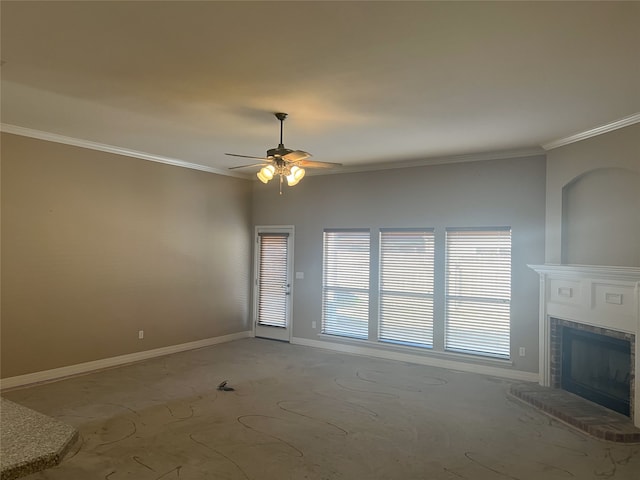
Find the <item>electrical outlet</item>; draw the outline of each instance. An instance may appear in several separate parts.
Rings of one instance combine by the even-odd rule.
[[[525,357],[525,347],[519,347],[519,356],[521,357]]]
[[[139,330],[138,334],[138,338],[141,339],[145,338],[144,337],[144,332],[143,330]]]
[[[311,324],[313,329],[316,329],[316,321],[312,321]]]

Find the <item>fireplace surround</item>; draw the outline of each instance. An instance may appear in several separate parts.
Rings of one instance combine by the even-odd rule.
[[[629,357],[628,380],[630,392],[629,414],[636,427],[640,427],[640,401],[639,382],[635,382],[635,372],[640,371],[640,344],[637,340],[637,336],[640,332],[640,268],[625,267],[564,265],[529,265],[540,275],[539,360],[539,382],[542,386],[562,388],[562,339],[564,329],[572,329],[576,331],[629,342]],[[626,375],[626,370],[624,374],[619,372],[618,377]],[[620,358],[616,356],[615,361],[619,362]]]

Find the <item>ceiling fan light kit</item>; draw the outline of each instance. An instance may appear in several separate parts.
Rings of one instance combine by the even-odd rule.
[[[282,190],[283,178],[286,178],[287,183],[290,187],[295,185],[305,176],[305,170],[296,165],[290,166],[281,160],[276,162],[276,167],[272,164],[263,167],[257,174],[257,178],[263,183],[268,183],[275,175],[279,175],[280,185],[280,194],[282,194]]]
[[[258,179],[262,182],[266,184],[267,183],[272,179],[275,173],[275,167],[272,165],[268,165],[264,167],[257,173],[257,175]]]
[[[294,165],[290,170],[290,174],[286,178],[289,186],[294,186],[304,177],[306,173],[304,169]]]
[[[288,114],[282,112],[278,112],[274,114],[280,122],[280,140],[278,147],[267,150],[267,157],[258,157],[226,153],[226,155],[237,157],[257,159],[263,162],[259,164],[236,167],[231,167],[231,169],[262,166],[256,177],[263,183],[267,183],[277,175],[279,176],[280,190],[280,194],[282,194],[282,185],[285,178],[288,185],[293,186],[297,184],[306,174],[304,167],[311,168],[330,168],[341,165],[336,163],[308,161],[306,159],[312,156],[310,153],[300,150],[292,150],[285,147],[283,143],[283,123]]]

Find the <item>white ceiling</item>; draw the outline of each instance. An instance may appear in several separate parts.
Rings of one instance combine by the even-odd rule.
[[[434,161],[443,157],[502,151],[529,151],[554,140],[640,113],[640,3],[636,2],[136,2],[15,2],[1,1],[2,127],[15,126],[148,153],[220,170],[246,162],[223,155],[228,152],[260,156],[278,143],[279,129],[273,111],[289,112],[283,136],[286,147],[313,152],[313,160],[343,163],[351,168]]]

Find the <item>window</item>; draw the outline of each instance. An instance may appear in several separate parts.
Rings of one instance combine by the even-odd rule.
[[[510,355],[510,309],[511,287],[511,228],[492,228],[490,229],[446,229],[446,295],[445,348],[450,350],[509,359]]]
[[[322,321],[322,333],[364,339],[368,338],[369,294],[370,234],[368,230],[325,230],[324,235]]]
[[[432,230],[383,230],[380,234],[380,291],[379,340],[416,346],[429,347],[433,346],[433,289],[434,267],[434,235]]]

